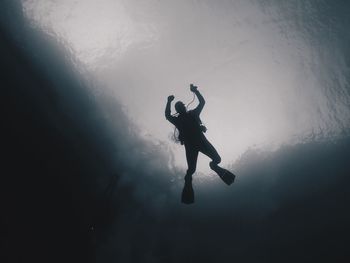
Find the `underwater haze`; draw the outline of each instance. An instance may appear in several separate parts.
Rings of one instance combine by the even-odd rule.
[[[5,0],[0,3],[1,69],[4,144],[2,150],[5,157],[1,188],[4,232],[2,238],[5,249],[2,262],[195,262],[344,262],[349,260],[349,220],[350,92],[349,84],[350,78],[350,3],[341,0],[327,1],[224,0],[220,1],[102,1]],[[207,136],[222,156],[224,166],[236,174],[236,181],[230,186],[225,185],[208,167],[208,158],[200,155],[198,171],[194,176],[195,204],[181,205],[180,198],[186,167],[184,148],[172,140],[173,129],[164,116],[167,95],[172,95],[188,104],[193,98],[188,86],[192,83],[198,86],[206,101],[201,118],[208,129]],[[189,108],[196,107],[197,100]]]

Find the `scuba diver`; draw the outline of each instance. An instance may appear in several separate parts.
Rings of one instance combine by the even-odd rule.
[[[218,164],[222,161],[220,156],[214,147],[207,139],[204,134],[207,129],[202,123],[199,116],[205,104],[205,100],[199,91],[197,87],[192,84],[190,86],[190,91],[195,94],[199,101],[198,106],[194,109],[188,111],[184,103],[180,101],[175,103],[175,109],[178,113],[171,116],[171,103],[174,99],[173,95],[168,96],[165,112],[166,119],[176,127],[179,132],[178,139],[185,148],[188,168],[185,177],[185,183],[183,188],[181,201],[186,204],[194,203],[194,193],[192,185],[192,176],[196,170],[197,160],[199,152],[200,152],[208,156],[212,160],[209,165],[212,170],[215,171],[224,182],[229,185],[233,183],[236,176],[227,170],[222,168]]]

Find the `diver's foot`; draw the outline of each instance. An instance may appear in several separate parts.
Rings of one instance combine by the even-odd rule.
[[[220,178],[228,185],[230,185],[234,182],[235,178],[235,175],[229,171],[225,169],[220,167],[216,164],[212,162],[210,164],[210,168],[217,173]]]
[[[194,191],[192,185],[192,178],[191,176],[190,180],[185,178],[185,184],[183,189],[181,198],[181,202],[185,204],[190,204],[194,203]]]
[[[221,179],[228,185],[230,185],[234,182],[235,178],[235,175],[232,173],[226,170],[221,174],[218,174]]]

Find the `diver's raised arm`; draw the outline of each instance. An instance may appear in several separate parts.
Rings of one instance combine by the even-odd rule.
[[[193,85],[192,83],[190,86],[190,90],[195,93],[199,101],[199,105],[197,106],[195,110],[196,110],[199,115],[202,110],[205,104],[205,100],[204,98],[198,90],[198,87]]]
[[[165,116],[168,121],[174,124],[174,119],[176,118],[172,116],[171,113],[171,103],[174,99],[174,97],[175,96],[171,95],[169,97],[168,95],[167,102],[165,110]]]

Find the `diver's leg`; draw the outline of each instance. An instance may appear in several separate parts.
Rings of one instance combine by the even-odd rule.
[[[192,180],[192,176],[196,170],[196,168],[198,156],[199,150],[192,146],[185,145],[186,155],[187,164],[188,168],[186,173],[185,180]]]
[[[184,187],[182,193],[181,201],[186,204],[189,204],[194,203],[194,193],[192,185],[192,176],[196,169],[197,160],[198,156],[198,151],[196,148],[186,145],[185,146],[186,152],[186,156],[188,167],[185,177],[185,182]]]
[[[212,160],[209,165],[212,170],[216,172],[221,179],[228,185],[232,184],[235,178],[235,175],[223,168],[218,165],[221,161],[221,158],[214,146],[205,138],[204,138],[201,145],[200,150],[201,152],[211,158]]]
[[[212,166],[219,166],[217,165],[221,162],[221,158],[214,146],[205,138],[202,141],[201,146],[199,150],[204,154],[213,160],[210,162],[210,166],[213,170]]]

